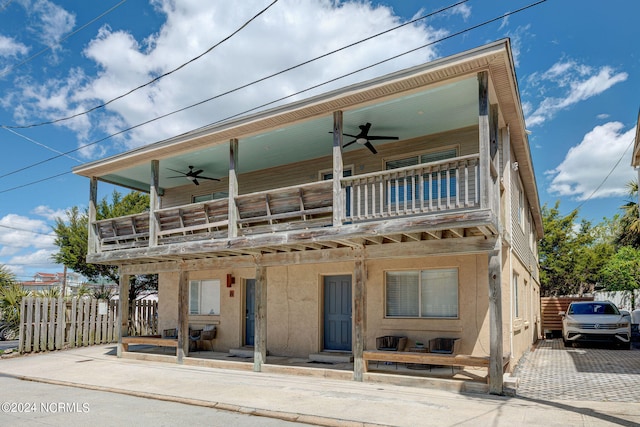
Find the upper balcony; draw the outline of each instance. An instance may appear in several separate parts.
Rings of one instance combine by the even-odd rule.
[[[75,168],[74,172],[91,178],[88,262],[117,265],[167,260],[179,260],[343,248],[376,248],[385,252],[387,243],[398,243],[417,252],[449,250],[482,251],[491,250],[506,218],[501,211],[501,177],[510,169],[500,162],[500,146],[509,149],[508,157],[517,159],[524,193],[537,208],[537,194],[510,55],[505,41],[263,112],[195,130],[158,143]],[[125,217],[95,220],[98,181],[147,192],[151,195],[150,212]],[[209,179],[198,182],[176,178],[176,171],[187,171],[191,165]],[[363,127],[371,132],[362,136]]]
[[[91,256],[95,259],[118,257],[106,253],[137,248],[149,248],[181,244],[180,252],[187,257],[197,257],[202,251],[212,257],[212,248],[217,247],[217,256],[233,254],[330,248],[360,244],[380,244],[386,242],[420,241],[456,237],[454,238],[496,235],[497,225],[490,207],[482,208],[480,200],[479,155],[475,154],[401,168],[340,178],[339,209],[334,208],[333,181],[328,180],[244,194],[231,198],[223,198],[158,209],[152,212],[95,221],[91,224],[96,240]],[[206,248],[196,243],[188,250],[184,244],[189,242],[208,242]],[[245,237],[253,238],[248,244]]]

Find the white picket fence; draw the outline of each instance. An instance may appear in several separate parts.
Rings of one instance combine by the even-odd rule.
[[[21,317],[19,341],[19,349],[20,353],[59,350],[65,348],[86,346],[116,342],[119,335],[119,326],[117,308],[117,301],[111,301],[83,298],[73,298],[69,300],[58,298],[27,297],[22,300],[21,307]],[[145,335],[157,333],[157,301],[137,301],[131,307],[129,319],[130,333]]]

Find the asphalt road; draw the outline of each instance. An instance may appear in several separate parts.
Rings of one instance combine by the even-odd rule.
[[[0,341],[0,351],[3,351],[9,349],[17,349],[18,345],[18,340],[11,340],[7,341]]]
[[[308,426],[307,424],[288,422],[281,420],[213,409],[160,400],[142,398],[112,393],[19,380],[0,375],[0,426],[63,426],[67,427],[80,426],[113,426],[134,425],[138,427],[150,427],[186,425],[193,426],[285,427]]]

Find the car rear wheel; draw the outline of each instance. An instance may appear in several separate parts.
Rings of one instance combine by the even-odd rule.
[[[625,350],[630,350],[631,348],[631,342],[626,342],[628,343],[623,343],[619,344],[619,348]]]
[[[563,340],[564,346],[567,347],[572,347],[573,345],[573,343],[568,341],[564,339]]]

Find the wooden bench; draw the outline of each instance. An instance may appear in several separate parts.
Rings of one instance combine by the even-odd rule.
[[[178,342],[178,338],[164,338],[159,335],[149,335],[147,336],[128,336],[122,337],[122,343],[124,351],[129,351],[129,345],[134,344],[151,345],[163,347],[175,347],[177,352]]]
[[[372,361],[432,365],[461,366],[489,368],[490,362],[489,357],[460,354],[416,353],[418,352],[395,352],[375,350],[368,350],[363,352],[364,369],[365,373],[369,371],[368,362]],[[503,356],[503,372],[507,369],[510,359],[510,355]]]

